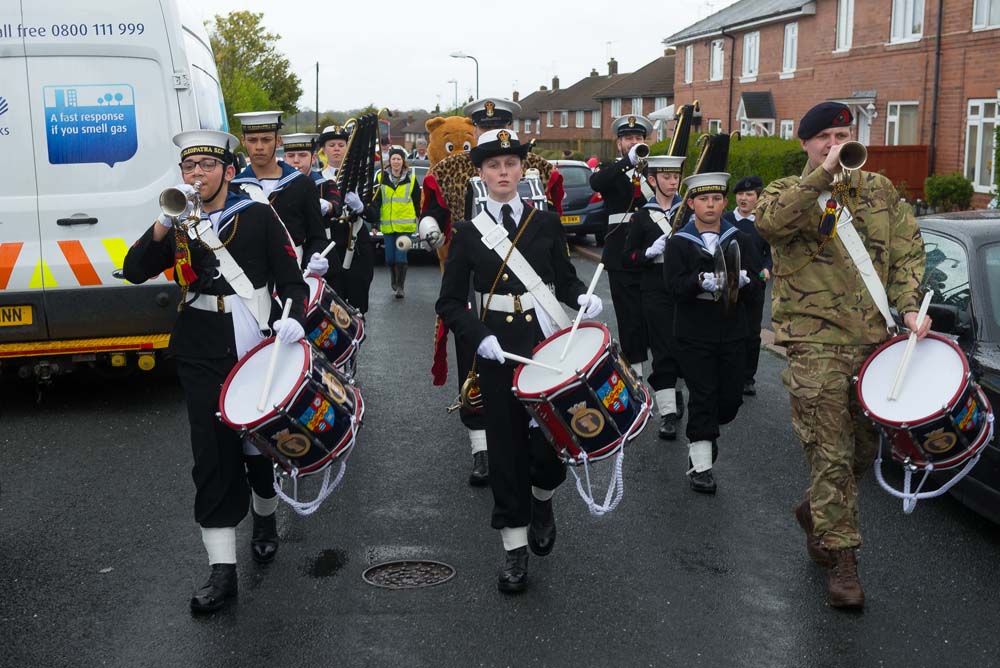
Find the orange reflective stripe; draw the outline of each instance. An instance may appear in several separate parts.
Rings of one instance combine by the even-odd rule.
[[[76,240],[59,240],[58,244],[63,253],[66,258],[69,265],[81,286],[103,285],[102,282],[91,263],[81,243]]]
[[[6,289],[14,267],[23,245],[22,241],[12,243],[0,243],[0,290]]]

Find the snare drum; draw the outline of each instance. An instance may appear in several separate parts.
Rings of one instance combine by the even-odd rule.
[[[585,322],[580,325],[565,359],[559,361],[570,330],[565,329],[552,335],[533,349],[533,360],[562,369],[559,373],[538,366],[524,365],[518,368],[513,379],[514,393],[538,423],[563,460],[568,464],[579,465],[585,460],[592,461],[604,459],[614,454],[641,432],[649,417],[651,408],[651,396],[644,386],[636,382],[629,366],[621,356],[606,327],[598,322]]]
[[[227,425],[244,433],[261,451],[270,456],[286,471],[300,476],[321,471],[352,448],[364,413],[364,403],[359,389],[324,356],[304,340],[289,344],[280,344],[279,354],[264,413],[256,410],[275,343],[275,338],[268,338],[246,354],[231,371],[223,387],[219,402],[220,418]]]
[[[310,274],[304,279],[310,290],[310,296],[305,313],[304,328],[306,338],[311,342],[336,366],[353,374],[357,353],[366,336],[363,316],[358,311],[348,304],[320,277]]]
[[[966,357],[954,342],[934,332],[916,343],[906,377],[902,380],[896,401],[887,398],[907,342],[907,336],[896,336],[874,351],[861,368],[856,385],[857,396],[865,413],[877,426],[892,448],[893,459],[922,468],[947,469],[955,467],[977,455],[992,437],[993,413],[989,401],[981,389],[973,380]]]

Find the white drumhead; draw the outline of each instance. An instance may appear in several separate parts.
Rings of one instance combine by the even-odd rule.
[[[256,421],[273,412],[273,406],[283,400],[299,384],[305,362],[306,348],[299,343],[291,344],[280,344],[272,382],[263,413],[257,408],[270,360],[276,344],[272,341],[246,358],[226,389],[223,405],[223,413],[232,424],[243,425]]]
[[[873,415],[884,420],[913,423],[936,414],[954,397],[964,382],[964,364],[958,353],[948,343],[932,338],[926,338],[916,343],[906,375],[902,380],[896,400],[890,401],[888,395],[894,381],[906,344],[906,340],[899,341],[881,351],[869,364],[862,378],[860,391],[865,403]]]
[[[537,366],[525,365],[518,376],[517,390],[526,394],[534,394],[551,389],[574,377],[577,369],[585,372],[585,367],[598,353],[604,345],[604,329],[599,327],[579,327],[575,334],[571,346],[564,360],[559,360],[569,335],[568,331],[547,343],[533,355],[533,360],[561,369],[559,373]]]

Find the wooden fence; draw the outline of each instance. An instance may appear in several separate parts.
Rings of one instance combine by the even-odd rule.
[[[868,159],[863,169],[871,172],[882,173],[896,185],[902,195],[911,201],[917,198],[924,199],[923,184],[928,174],[929,162],[929,147],[925,145],[904,145],[900,146],[868,146]]]

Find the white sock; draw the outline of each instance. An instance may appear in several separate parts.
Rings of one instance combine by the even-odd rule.
[[[527,534],[528,536],[528,526],[510,528],[510,527],[500,529],[501,536],[505,550],[509,551],[523,547],[528,546]]]
[[[468,430],[470,440],[471,454],[487,450],[486,434],[485,430],[472,430]]]
[[[671,413],[676,414],[677,410],[676,391],[673,387],[668,389],[658,390],[655,393],[655,399],[660,415],[663,416]]]
[[[689,443],[689,455],[692,465],[692,469],[697,472],[703,472],[712,469],[712,441],[701,440]]]
[[[532,496],[536,499],[540,501],[549,501],[553,496],[556,490],[546,490],[532,485]]]
[[[273,514],[276,510],[278,503],[278,496],[276,495],[270,498],[259,497],[256,492],[252,492],[252,499],[253,509],[256,514],[260,516],[268,516]]]
[[[637,379],[641,379],[643,376],[643,372],[642,363],[640,362],[631,364],[631,368],[634,374]]]
[[[236,527],[214,528],[207,528],[201,527],[203,543],[207,551],[210,565],[217,564],[236,564]]]

